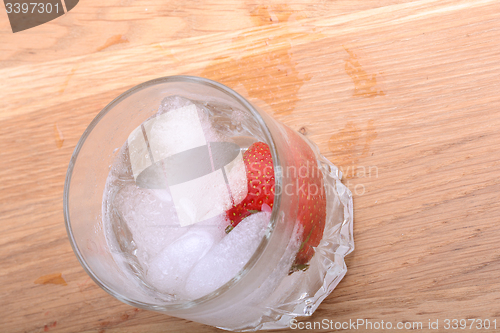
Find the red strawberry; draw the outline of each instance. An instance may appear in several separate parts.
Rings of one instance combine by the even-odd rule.
[[[298,211],[297,220],[303,228],[303,230],[300,236],[301,243],[300,247],[290,271],[290,273],[299,270],[304,270],[308,268],[308,264],[315,252],[315,247],[318,246],[323,236],[323,232],[325,227],[326,213],[326,200],[323,176],[322,172],[318,167],[314,153],[308,144],[295,132],[288,128],[286,128],[291,150],[291,163],[297,168],[296,179],[298,199]]]
[[[290,197],[298,203],[297,221],[303,229],[300,235],[301,245],[289,273],[299,270],[304,270],[308,268],[308,264],[315,252],[314,248],[319,245],[322,238],[325,225],[326,213],[326,202],[324,190],[323,174],[318,168],[315,155],[310,147],[297,133],[286,127],[291,153],[287,156],[287,165],[295,167],[296,171],[290,175],[296,184],[297,197]],[[248,187],[248,195],[242,202],[228,210],[226,214],[231,223],[225,231],[230,232],[241,220],[255,212],[266,210],[273,207],[275,184],[273,162],[268,145],[262,142],[258,142],[250,146],[243,156],[247,173]]]
[[[226,212],[228,219],[232,224],[226,229],[228,233],[234,227],[243,219],[251,214],[262,210],[262,205],[267,205],[272,208],[274,200],[274,189],[275,183],[273,163],[269,147],[266,143],[260,142],[256,142],[250,146],[248,150],[243,155],[245,165],[247,174],[248,193],[243,201]]]

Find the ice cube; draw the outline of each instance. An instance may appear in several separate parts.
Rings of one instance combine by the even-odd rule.
[[[189,228],[200,228],[206,230],[212,234],[215,238],[218,243],[226,234],[225,229],[229,223],[226,217],[226,213],[219,215],[212,218],[207,219],[196,224]]]
[[[246,170],[241,151],[237,156],[233,161],[228,164],[224,166],[224,168],[228,182],[229,187],[231,191],[232,199],[235,205],[239,204],[244,200],[248,193],[248,188]]]
[[[164,159],[168,157],[187,150],[206,145],[207,144],[196,106],[191,104],[181,108],[173,109],[163,114],[157,116],[143,123],[144,128],[152,154],[153,163]]]
[[[215,130],[210,119],[209,110],[205,107],[199,103],[194,103],[190,100],[180,96],[175,95],[173,96],[169,96],[163,99],[159,108],[157,115],[161,115],[172,111],[178,109],[193,105],[195,106],[197,111],[198,115],[205,137],[208,142],[219,142],[228,141],[228,138],[223,135],[219,131]]]
[[[186,281],[185,290],[187,296],[191,299],[196,299],[205,295],[215,290],[223,285],[236,275],[244,266],[255,252],[263,237],[270,219],[270,213],[266,212],[261,212],[252,215],[246,218],[242,221],[204,256],[201,259],[192,270]]]
[[[190,100],[183,97],[176,95],[172,95],[174,96],[169,96],[164,98],[161,103],[158,110],[158,115],[164,114],[165,113],[171,110],[181,108],[193,104]]]
[[[173,242],[186,233],[187,229],[181,227],[168,189],[154,190],[138,188],[134,183],[126,183],[124,187],[117,192],[112,203],[112,207],[121,217],[126,224],[131,233],[137,248],[137,256],[142,262],[146,262],[151,258],[155,256],[166,246]]]
[[[211,248],[216,240],[212,233],[199,227],[193,227],[185,234],[180,238],[168,246],[162,251],[150,262],[146,277],[147,282],[162,292],[171,294],[181,298],[185,298],[184,287],[187,278],[192,268]]]

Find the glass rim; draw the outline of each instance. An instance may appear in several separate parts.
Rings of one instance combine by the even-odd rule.
[[[72,154],[65,178],[63,197],[63,209],[66,231],[76,257],[86,272],[98,286],[114,297],[123,302],[136,307],[158,311],[178,310],[187,309],[210,301],[229,290],[249,272],[264,252],[275,229],[278,217],[281,200],[281,175],[278,171],[281,165],[272,134],[262,116],[252,104],[234,90],[218,82],[202,77],[182,75],[177,75],[158,78],[144,82],[127,90],[114,99],[101,110],[88,126],[80,138]],[[252,114],[261,127],[269,145],[273,161],[275,176],[275,196],[270,220],[266,232],[257,248],[243,268],[230,280],[214,291],[200,298],[187,301],[177,301],[170,304],[162,305],[150,304],[130,299],[116,292],[100,279],[87,264],[80,251],[72,231],[69,213],[69,201],[70,185],[74,167],[80,151],[95,127],[106,114],[118,104],[128,97],[139,91],[152,86],[165,83],[185,82],[205,85],[216,89],[235,99]]]

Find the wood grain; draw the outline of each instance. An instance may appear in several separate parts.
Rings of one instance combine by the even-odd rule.
[[[332,2],[320,1],[290,1],[286,2],[274,0],[249,0],[245,1],[231,0],[216,1],[212,0],[204,1],[202,7],[197,0],[179,0],[158,2],[153,0],[136,1],[132,0],[87,0],[81,2],[67,14],[36,29],[27,30],[15,35],[11,32],[6,13],[2,11],[0,25],[0,68],[51,61],[58,58],[91,54],[105,49],[114,50],[161,42],[166,42],[220,32],[227,32],[265,25],[274,25],[282,22],[295,21],[305,18],[315,18],[327,15],[340,15],[405,2],[412,0],[382,0],[372,1],[344,0]],[[107,44],[109,39],[120,35],[128,41],[129,45]]]
[[[304,133],[318,144],[323,154],[343,170],[344,180],[354,194],[356,250],[347,257],[348,275],[308,321],[369,319],[383,322],[418,321],[439,320],[441,333],[445,319],[496,318],[500,327],[500,249],[499,197],[500,185],[500,94],[500,4],[493,0],[462,0],[294,2],[209,1],[203,8],[197,2],[109,1],[82,0],[72,12],[45,25],[12,35],[5,19],[0,22],[0,92],[0,314],[0,323],[4,332],[214,332],[218,329],[121,304],[96,286],[84,272],[72,251],[65,230],[62,211],[62,194],[66,169],[74,147],[88,124],[107,103],[130,87],[155,77],[178,74],[199,75],[219,81],[234,89],[280,121]]]

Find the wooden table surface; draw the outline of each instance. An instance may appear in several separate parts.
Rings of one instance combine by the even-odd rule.
[[[156,77],[179,74],[203,76],[227,84],[280,121],[304,133],[318,144],[324,155],[344,171],[344,182],[354,192],[355,251],[346,258],[349,273],[307,322],[326,320],[341,322],[367,319],[373,322],[423,322],[422,332],[429,331],[427,323],[438,321],[439,332],[447,332],[446,319],[489,319],[500,330],[500,3],[496,0],[380,0],[298,1],[224,0],[218,1],[82,0],[70,13],[43,25],[13,35],[4,10],[0,15],[0,332],[215,332],[219,329],[124,305],[96,286],[81,268],[68,242],[63,217],[63,185],[70,157],[85,128],[105,105],[128,88]]]

